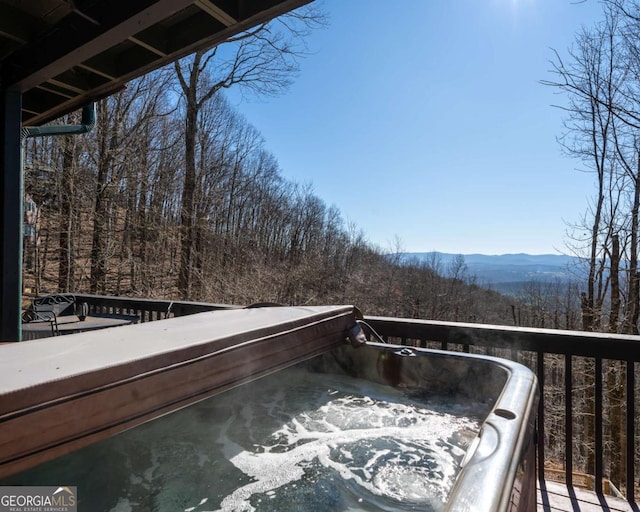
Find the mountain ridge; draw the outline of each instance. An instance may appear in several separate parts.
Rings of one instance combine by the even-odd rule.
[[[576,257],[558,254],[542,254],[536,255],[525,253],[509,253],[498,255],[488,255],[479,253],[463,254],[445,253],[437,251],[428,252],[404,252],[399,254],[401,262],[406,264],[411,262],[426,263],[434,266],[436,271],[447,275],[461,255],[467,268],[467,275],[477,279],[477,284],[484,287],[488,287],[503,293],[514,294],[526,284],[533,281],[544,282],[558,282],[566,284],[584,279],[584,259]]]

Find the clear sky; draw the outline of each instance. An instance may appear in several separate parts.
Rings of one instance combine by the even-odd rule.
[[[247,102],[232,94],[231,101],[266,138],[266,147],[278,158],[284,177],[308,185],[329,205],[336,204],[345,219],[363,230],[368,240],[382,249],[394,248],[396,239],[407,252],[431,251],[496,254],[524,252],[535,254],[566,252],[567,225],[581,218],[594,189],[594,176],[579,171],[581,164],[562,155],[556,139],[562,132],[562,111],[551,106],[564,101],[554,90],[538,83],[551,77],[552,47],[565,55],[581,25],[589,25],[601,18],[601,7],[597,0],[371,0],[319,0],[329,17],[329,27],[315,32],[309,40],[311,55],[302,61],[300,75],[290,89],[279,97]]]

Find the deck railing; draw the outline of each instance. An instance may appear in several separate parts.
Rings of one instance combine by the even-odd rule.
[[[153,321],[177,316],[181,316],[208,311],[224,309],[231,309],[236,306],[228,305],[174,300],[117,297],[85,294],[74,294],[76,303],[87,302],[90,314],[114,314],[135,315],[139,316],[141,322]]]
[[[538,415],[538,475],[541,481],[561,472],[568,486],[580,485],[579,478],[593,481],[594,490],[601,495],[610,488],[621,487],[629,502],[635,502],[638,487],[636,467],[638,457],[635,444],[639,436],[640,425],[635,418],[640,398],[638,367],[640,360],[640,336],[473,324],[380,317],[366,317],[367,321],[386,341],[414,346],[479,353],[509,358],[530,366],[537,374],[541,390]],[[85,295],[76,295],[77,300],[88,303],[91,313],[138,314],[145,321],[233,307],[219,304]],[[614,466],[622,469],[623,476],[612,483],[611,470]]]
[[[435,342],[438,349],[482,353],[510,358],[531,366],[537,374],[541,390],[538,417],[538,473],[541,481],[557,471],[545,471],[545,463],[560,462],[563,466],[564,478],[568,486],[573,486],[576,473],[575,463],[579,451],[587,452],[588,461],[584,462],[581,473],[593,471],[594,490],[599,494],[611,487],[610,475],[604,470],[623,461],[624,479],[614,484],[623,487],[627,500],[635,503],[636,489],[636,442],[638,426],[635,418],[638,398],[636,365],[640,360],[640,336],[541,329],[376,317],[369,317],[368,322],[387,341],[426,347]],[[556,454],[564,452],[560,461],[549,452],[551,447]],[[606,363],[607,386],[603,380],[603,363]],[[603,428],[605,424],[613,431],[606,436]],[[611,428],[614,416],[622,421]],[[583,403],[577,403],[575,398],[578,393],[583,399]],[[579,366],[581,373],[578,377],[574,370]],[[577,426],[581,427],[578,437]],[[558,393],[563,400],[557,400]],[[617,367],[618,375],[613,374]],[[557,444],[564,450],[558,450]]]

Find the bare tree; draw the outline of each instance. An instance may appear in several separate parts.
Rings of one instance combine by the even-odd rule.
[[[96,130],[97,152],[94,157],[95,169],[95,199],[93,217],[90,288],[92,292],[105,291],[108,261],[115,247],[112,237],[117,225],[117,218],[114,200],[118,197],[118,193],[129,168],[134,162],[139,149],[137,142],[143,126],[153,118],[163,114],[158,110],[163,98],[162,91],[167,78],[161,71],[146,76],[133,82],[132,86],[98,103],[98,115],[101,120]]]
[[[314,7],[307,6],[231,38],[226,42],[207,51],[199,51],[186,59],[175,63],[176,74],[184,102],[184,179],[181,203],[181,256],[178,287],[183,298],[188,298],[191,286],[196,230],[198,222],[194,201],[196,190],[198,149],[197,145],[198,117],[202,109],[218,91],[239,85],[244,91],[259,95],[274,95],[289,86],[293,77],[298,70],[298,60],[306,51],[305,38],[311,29],[324,23],[324,15]]]
[[[618,67],[619,54],[621,50],[616,37],[617,18],[611,11],[607,11],[606,21],[591,29],[583,28],[576,38],[575,44],[566,62],[556,51],[552,69],[558,80],[542,82],[564,91],[568,105],[560,107],[566,111],[565,132],[560,141],[564,150],[568,155],[578,158],[596,174],[597,192],[589,212],[592,219],[585,218],[584,226],[589,228],[589,236],[584,240],[587,244],[588,276],[586,290],[582,302],[584,330],[598,329],[600,323],[601,307],[605,292],[605,275],[602,263],[606,258],[602,236],[610,238],[610,233],[603,221],[603,217],[611,174],[612,162],[615,157],[615,150],[612,138],[617,111],[612,105],[618,100],[620,85],[624,78]]]

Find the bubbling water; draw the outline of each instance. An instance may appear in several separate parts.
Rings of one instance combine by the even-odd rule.
[[[479,429],[485,405],[460,401],[448,396],[411,396],[408,390],[388,387],[349,377],[312,373],[296,367],[242,386],[23,473],[6,484],[21,485],[57,485],[61,480],[78,486],[80,508],[97,512],[166,511],[205,512],[279,511],[341,511],[442,510],[467,447]]]
[[[466,444],[479,428],[478,420],[448,412],[442,403],[435,409],[411,400],[401,391],[354,379],[291,370],[219,398],[230,413],[219,432],[217,442],[221,445],[223,457],[250,480],[223,497],[217,510],[228,511],[282,510],[297,504],[292,510],[412,510],[415,506],[435,510],[443,508],[455,477]]]

